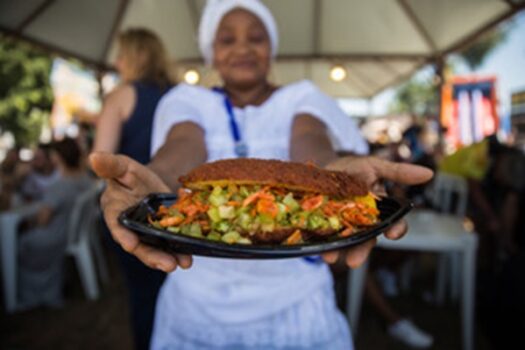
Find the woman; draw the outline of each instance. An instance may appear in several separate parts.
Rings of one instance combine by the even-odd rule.
[[[98,175],[109,179],[109,186],[102,199],[106,219],[114,237],[123,247],[148,265],[166,271],[173,271],[178,265],[185,269],[191,266],[192,258],[184,255],[172,256],[140,243],[135,235],[119,226],[115,218],[119,212],[150,192],[175,191],[178,176],[205,161],[242,156],[310,161],[329,168],[358,171],[371,186],[379,176],[410,183],[426,181],[432,174],[424,169],[367,158],[338,159],[327,132],[332,133],[342,149],[357,152],[367,151],[354,125],[337,106],[335,102],[320,92],[310,82],[301,82],[278,88],[267,82],[271,59],[277,48],[277,31],[274,19],[266,7],[256,0],[208,2],[201,21],[199,37],[200,48],[207,62],[213,63],[225,85],[219,92],[183,85],[174,88],[161,101],[156,112],[152,141],[153,158],[147,169],[125,157],[96,154],[91,157],[92,165]],[[152,349],[351,349],[351,340],[347,324],[335,305],[330,274],[325,263],[296,259],[269,261],[245,261],[202,258],[195,258],[193,269],[169,275],[159,295]],[[375,242],[368,242],[348,253],[346,260],[351,267],[363,262]],[[387,234],[392,238],[401,237],[406,227],[398,225]],[[339,252],[331,252],[323,256],[326,261],[336,262]],[[235,133],[229,125],[237,125]]]
[[[115,65],[122,81],[118,87],[107,96],[100,116],[97,125],[94,151],[99,151],[125,154],[143,164],[148,164],[150,157],[150,143],[153,114],[158,102],[162,96],[171,86],[169,75],[168,59],[163,45],[158,37],[152,32],[146,29],[135,28],[126,30],[119,35],[118,42],[118,51]]]
[[[124,154],[142,164],[147,164],[150,159],[151,129],[154,112],[158,102],[164,93],[171,87],[168,72],[168,59],[164,48],[159,38],[149,30],[140,28],[134,28],[121,33],[118,39],[119,44],[116,65],[123,83],[108,95],[98,122],[94,146],[95,151]],[[150,269],[125,252],[117,245],[113,244],[117,250],[120,261],[124,270],[130,296],[130,304],[135,345],[137,349],[147,349],[149,342],[153,321],[156,297],[166,275],[160,271]]]
[[[66,139],[51,145],[51,158],[60,173],[60,178],[47,188],[41,201],[42,205],[32,223],[35,227],[24,233],[20,237],[18,255],[19,263],[20,309],[27,309],[41,305],[54,306],[62,306],[62,296],[63,262],[67,239],[66,226],[76,196],[89,188],[93,182],[87,175],[86,169],[84,168],[80,149],[74,139]]]

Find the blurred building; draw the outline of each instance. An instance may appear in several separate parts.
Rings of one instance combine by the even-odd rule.
[[[511,122],[512,128],[516,133],[516,143],[521,146],[525,145],[525,90],[521,90],[523,91],[516,92],[512,94],[511,103]]]

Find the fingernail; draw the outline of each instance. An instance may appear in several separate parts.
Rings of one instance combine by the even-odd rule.
[[[163,271],[165,271],[164,267],[160,264],[154,264],[153,268],[154,266],[154,270],[155,269]]]

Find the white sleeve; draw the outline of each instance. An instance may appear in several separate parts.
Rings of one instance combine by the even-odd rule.
[[[201,112],[197,106],[192,103],[201,99],[199,98],[194,98],[195,92],[182,84],[173,88],[161,98],[155,111],[151,139],[151,156],[153,157],[158,150],[164,143],[169,132],[174,125],[184,122],[193,122],[204,128]]]
[[[321,120],[327,127],[334,149],[338,151],[348,151],[357,154],[368,154],[369,150],[368,144],[361,134],[359,129],[355,123],[337,104],[335,100],[322,92],[311,82],[306,81],[301,83],[303,92],[297,102],[296,114],[309,114]]]

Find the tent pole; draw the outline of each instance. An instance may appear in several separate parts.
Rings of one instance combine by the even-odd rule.
[[[436,57],[434,65],[434,69],[435,79],[434,78],[437,96],[436,117],[439,125],[438,130],[438,139],[439,147],[443,150],[444,142],[443,128],[441,124],[441,106],[442,90],[445,80],[444,76],[445,56],[440,55]]]

